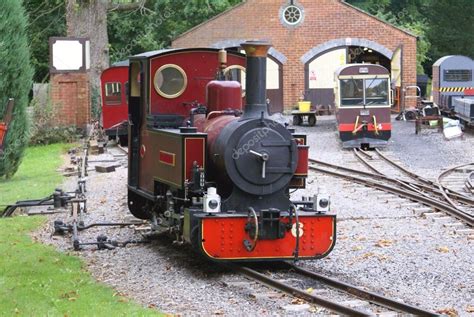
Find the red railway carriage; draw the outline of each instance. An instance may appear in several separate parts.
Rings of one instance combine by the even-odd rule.
[[[335,243],[335,215],[328,212],[329,200],[325,197],[315,197],[311,200],[290,201],[289,189],[304,188],[308,170],[308,149],[305,136],[297,134],[269,117],[266,99],[266,55],[270,45],[259,42],[248,42],[241,45],[246,49],[247,58],[239,53],[220,51],[213,49],[186,49],[151,52],[130,58],[129,126],[129,147],[128,207],[131,213],[137,217],[150,220],[153,230],[171,233],[178,242],[189,243],[199,253],[215,261],[257,261],[296,258],[318,258],[329,254]],[[229,80],[227,69],[239,69],[246,66],[246,106],[242,107],[242,91],[240,82]]]
[[[343,66],[336,71],[335,76],[336,84],[335,88],[336,104],[336,114],[338,125],[339,134],[344,148],[367,148],[382,147],[386,146],[391,136],[391,103],[392,96],[390,86],[390,74],[388,70],[382,66],[371,64],[352,64]]]
[[[113,64],[111,67],[103,71],[101,75],[102,116],[102,125],[107,135],[112,138],[117,137],[121,138],[123,140],[127,138],[128,108],[128,99],[127,92],[128,88],[129,66],[128,60]]]

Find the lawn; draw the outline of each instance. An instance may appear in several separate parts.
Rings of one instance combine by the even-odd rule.
[[[115,293],[112,289],[97,283],[93,279],[83,268],[83,263],[76,257],[66,255],[55,251],[52,247],[33,242],[27,234],[45,222],[45,218],[20,216],[0,220],[0,315],[11,316],[151,316],[159,315],[156,311],[144,308]]]
[[[58,252],[53,247],[33,242],[28,234],[46,222],[47,218],[20,216],[12,218],[0,218],[0,316],[156,316],[159,312],[144,308],[130,301],[110,288],[96,282],[84,268],[79,258]],[[61,154],[72,145],[57,144],[46,146],[29,148],[17,174],[10,180],[0,180],[0,206],[12,203],[18,200],[47,197],[62,181],[62,177],[55,171],[62,163]]]
[[[6,205],[14,203],[19,200],[36,199],[40,199],[51,194],[57,186],[61,184],[62,180],[62,176],[56,172],[63,162],[61,156],[64,153],[73,145],[70,144],[52,144],[54,145],[31,147],[26,149],[25,156],[17,172],[12,178],[8,180],[0,177],[0,212],[4,209]]]

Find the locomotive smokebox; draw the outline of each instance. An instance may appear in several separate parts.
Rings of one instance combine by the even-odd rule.
[[[242,47],[245,51],[247,56],[246,79],[246,101],[245,110],[242,119],[258,118],[263,117],[268,117],[268,107],[266,101],[266,65],[268,50],[272,46],[269,42],[263,41],[248,41],[241,44]]]

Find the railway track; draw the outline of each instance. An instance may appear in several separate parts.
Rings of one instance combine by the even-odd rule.
[[[361,288],[305,269],[288,262],[284,262],[279,265],[284,270],[279,272],[264,272],[245,266],[232,266],[238,272],[249,278],[279,291],[301,299],[313,304],[323,307],[332,312],[352,316],[373,316],[388,313],[386,310],[399,313],[416,315],[431,316],[438,316],[432,312],[371,292]],[[339,301],[318,295],[314,292],[309,292],[307,288],[295,286],[295,284],[310,284],[316,289],[321,290],[329,288],[339,293],[339,296],[328,296],[338,298],[345,297],[350,299],[357,298],[359,303],[354,307],[350,303],[355,302],[349,300]],[[380,310],[382,306],[385,311]]]
[[[354,153],[358,160],[371,171],[369,172],[357,169],[340,166],[312,159],[309,160],[311,164],[309,168],[314,171],[346,179],[367,186],[381,190],[425,205],[449,215],[460,221],[470,227],[474,227],[474,197],[465,194],[445,187],[438,182],[431,181],[408,170],[403,167],[378,151],[370,153],[359,151],[355,151]],[[385,167],[376,166],[370,161],[375,161],[375,156],[381,161],[392,167],[392,172],[389,176]],[[396,175],[393,171],[394,168]]]
[[[447,175],[459,169],[472,166],[474,169],[474,163],[465,164],[448,169],[439,175],[436,182],[430,180],[410,171],[386,156],[377,149],[374,151],[383,161],[393,167],[398,171],[407,176],[410,180],[404,180],[400,178],[395,178],[400,184],[408,189],[411,189],[427,197],[433,197],[433,199],[439,199],[444,201],[460,212],[473,216],[474,214],[474,197],[470,197],[463,193],[442,185],[441,180]],[[374,167],[368,161],[360,157],[358,151],[354,151],[355,155],[368,167]]]

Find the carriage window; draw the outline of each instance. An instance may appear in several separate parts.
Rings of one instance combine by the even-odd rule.
[[[178,97],[183,93],[186,88],[187,84],[187,79],[186,74],[182,68],[176,65],[168,64],[160,67],[156,72],[154,78],[154,87],[158,94],[164,97],[169,99]]]
[[[340,81],[341,101],[341,105],[344,106],[363,105],[364,100],[363,89],[363,79],[344,79]]]
[[[367,105],[375,104],[380,105],[389,105],[388,97],[389,99],[388,92],[388,79],[379,79],[373,78],[375,79],[366,79],[365,82],[366,92],[365,90],[366,104]]]
[[[113,82],[115,83],[106,83],[105,86],[105,103],[109,105],[116,105],[121,103],[121,83],[117,82]]]
[[[472,70],[465,70],[457,69],[455,70],[444,70],[444,81],[453,82],[464,82],[471,81],[472,79]]]

